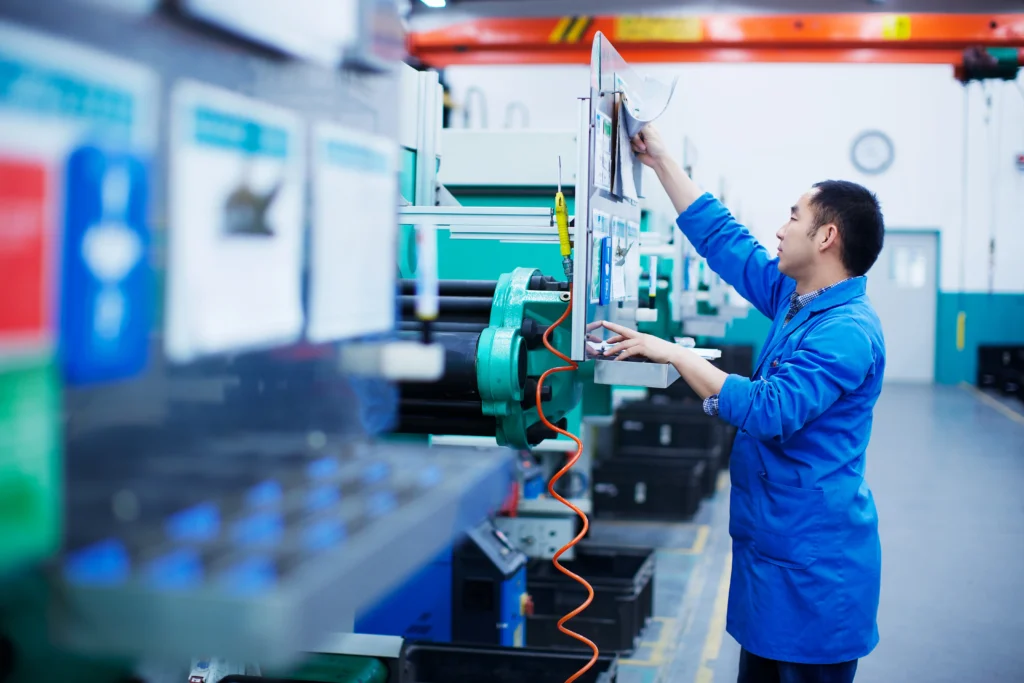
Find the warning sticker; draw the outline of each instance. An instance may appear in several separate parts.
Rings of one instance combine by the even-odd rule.
[[[623,16],[616,19],[614,40],[620,42],[700,42],[703,38],[703,23],[701,19],[696,17],[661,17]]]
[[[911,17],[908,15],[888,15],[883,18],[883,38],[887,40],[909,40],[911,36]]]

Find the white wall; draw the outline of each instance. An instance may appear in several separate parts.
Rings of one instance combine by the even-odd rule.
[[[681,77],[675,100],[659,125],[672,148],[682,157],[684,135],[696,146],[695,177],[706,189],[717,193],[724,177],[727,202],[773,252],[776,245],[775,230],[788,216],[788,206],[815,181],[837,177],[861,182],[878,194],[889,228],[941,229],[941,290],[987,291],[989,286],[988,244],[994,207],[996,219],[995,292],[1024,292],[1024,174],[1015,167],[1015,155],[1024,152],[1024,98],[1012,82],[970,86],[969,220],[965,249],[961,234],[964,91],[947,65],[898,65],[687,64],[683,65],[639,65],[636,70],[665,79]],[[475,86],[486,94],[490,128],[502,128],[508,103],[520,100],[530,109],[530,128],[573,128],[577,110],[576,98],[586,93],[588,70],[577,66],[453,67],[446,73],[456,101],[461,103],[468,89]],[[860,174],[849,161],[853,138],[866,129],[882,129],[893,141],[896,149],[894,165],[880,177]],[[668,204],[652,177],[647,185],[651,202]],[[992,95],[991,124],[986,128],[985,90]],[[961,288],[961,258],[966,267]],[[461,113],[455,116],[454,125],[462,125]]]

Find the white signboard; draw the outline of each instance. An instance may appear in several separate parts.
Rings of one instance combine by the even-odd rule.
[[[172,127],[169,247],[167,281],[166,352],[173,361],[184,362],[206,354],[271,347],[296,341],[301,335],[303,320],[301,295],[302,237],[305,171],[302,121],[291,112],[216,88],[185,81],[175,87],[172,99]]]
[[[397,148],[394,141],[337,126],[322,125],[317,127],[314,138],[314,214],[311,250],[310,309],[307,336],[315,343],[358,337],[393,330],[395,317],[397,214]]]

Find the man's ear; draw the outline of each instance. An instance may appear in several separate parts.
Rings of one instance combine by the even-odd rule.
[[[819,251],[824,251],[834,245],[838,244],[839,236],[837,225],[832,224],[825,224],[819,229],[816,237],[818,241]]]

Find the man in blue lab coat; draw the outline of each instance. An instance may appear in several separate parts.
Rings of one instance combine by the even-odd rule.
[[[704,401],[705,411],[738,427],[731,460],[730,532],[734,545],[727,629],[741,645],[739,683],[850,683],[859,660],[876,646],[881,557],[875,504],[863,476],[873,408],[881,389],[886,354],[880,322],[866,295],[866,273],[876,260],[883,243],[883,218],[876,198],[859,184],[831,181],[819,183],[800,198],[778,232],[779,254],[775,259],[715,198],[702,192],[669,157],[657,131],[649,126],[632,141],[639,159],[655,170],[679,213],[678,225],[711,268],[773,322],[752,378],[729,375],[676,344],[605,322],[616,335],[608,352],[621,359],[635,355],[673,364]]]

